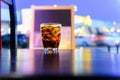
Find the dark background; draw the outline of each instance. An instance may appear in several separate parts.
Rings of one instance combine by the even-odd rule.
[[[64,26],[71,26],[71,14],[70,10],[36,10],[35,13],[35,22],[34,20],[35,26],[35,31],[38,31],[39,33],[40,27],[41,22],[42,23],[46,23],[50,22],[55,23],[61,23],[63,27]]]

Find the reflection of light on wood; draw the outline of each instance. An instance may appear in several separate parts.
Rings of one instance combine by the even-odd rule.
[[[30,54],[31,58],[29,59],[31,60],[30,64],[31,63],[30,67],[31,65],[31,73],[35,72],[34,71],[34,59],[35,61],[34,57],[34,53],[32,49],[30,52],[31,56]]]
[[[21,51],[23,52],[27,52],[23,54],[23,58],[22,67],[22,72],[26,74],[31,74],[33,71],[33,59],[31,58],[33,58],[30,52],[28,51]],[[27,68],[27,69],[26,70],[26,68]]]
[[[16,61],[17,59],[16,69],[18,72],[22,71],[20,70],[22,62],[22,51],[23,50],[19,49],[17,51],[17,57]]]
[[[84,59],[83,57],[84,61],[84,68],[87,73],[91,73],[91,49],[89,48],[85,48],[87,49],[84,49],[83,55]]]
[[[82,50],[84,49],[81,48],[79,49],[75,49],[73,53],[73,60],[72,58],[73,62],[73,71],[74,75],[81,74],[85,71],[82,70],[84,70],[83,63],[83,55]]]
[[[23,49],[25,50],[18,49],[17,52],[18,50],[17,57],[17,72],[19,73],[28,74],[32,74],[34,70],[34,54],[29,50],[27,50]]]
[[[115,55],[113,54],[111,54],[110,59],[111,57],[111,61],[114,65],[115,63]],[[110,66],[112,67],[112,71],[115,71],[115,65]],[[117,68],[117,70],[118,70],[118,69]]]
[[[77,65],[76,61],[77,61],[75,53],[77,52],[77,49],[74,50],[73,61],[73,72],[75,76],[77,73]]]
[[[0,72],[2,72],[4,74],[8,74],[10,71],[10,50],[9,49],[7,50],[4,49],[1,54],[2,56],[0,58],[1,58],[1,62],[0,66],[1,68]]]

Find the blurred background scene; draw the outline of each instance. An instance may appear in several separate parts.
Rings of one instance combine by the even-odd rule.
[[[75,9],[74,16],[74,24],[75,30],[74,28],[75,40],[76,46],[113,46],[120,45],[120,9],[119,11],[120,4],[120,0],[48,0],[25,0],[27,1],[20,0],[16,0],[16,6],[17,24],[17,43],[18,41],[17,47],[20,48],[29,48],[29,40],[31,28],[31,9],[30,11],[31,6],[74,6],[74,11]],[[10,17],[8,7],[5,3],[1,2],[1,22],[2,48],[10,48]]]

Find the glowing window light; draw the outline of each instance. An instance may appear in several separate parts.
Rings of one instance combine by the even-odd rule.
[[[89,25],[89,27],[92,23],[92,21],[89,15],[85,17],[82,23],[85,25]]]
[[[75,20],[75,24],[78,23],[82,23],[84,19],[84,17],[82,16],[78,16],[76,15],[74,16]]]
[[[107,27],[103,27],[103,31],[105,32],[109,32],[109,29]]]

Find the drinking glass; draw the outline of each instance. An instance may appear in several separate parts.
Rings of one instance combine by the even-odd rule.
[[[60,42],[61,30],[61,26],[63,26],[59,23],[42,23],[41,25],[40,23],[40,28],[42,40],[43,45],[44,49],[44,53],[57,53],[58,51],[59,46]]]

